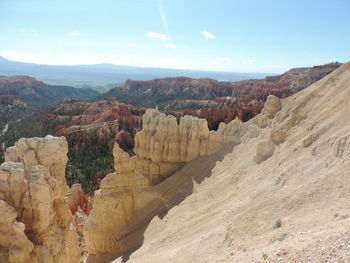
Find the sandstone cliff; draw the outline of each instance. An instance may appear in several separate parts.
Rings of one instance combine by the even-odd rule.
[[[48,135],[44,138],[20,139],[14,147],[9,147],[5,154],[5,162],[0,167],[0,230],[1,234],[0,243],[0,261],[14,263],[29,262],[33,263],[48,262],[70,263],[79,262],[80,258],[80,252],[78,248],[76,231],[68,205],[64,198],[65,194],[68,189],[65,178],[65,168],[67,160],[67,142],[63,137],[59,138]]]
[[[178,194],[190,190],[188,196],[180,203],[158,217],[154,217],[142,236],[142,248],[113,262],[120,262],[127,257],[129,262],[158,263],[167,262],[174,263],[181,262],[212,263],[245,262],[249,263],[268,262],[348,262],[350,245],[349,221],[350,175],[349,171],[350,155],[350,116],[349,112],[350,106],[350,66],[349,62],[318,82],[288,98],[280,100],[270,96],[262,113],[244,124],[258,128],[258,137],[242,137],[240,144],[229,150],[220,150],[214,154],[195,159],[160,184],[153,186],[155,190],[170,184]],[[144,211],[149,211],[155,206],[149,206]],[[185,178],[189,178],[186,184],[181,184]]]
[[[217,131],[209,131],[207,121],[189,116],[181,117],[178,124],[176,117],[161,113],[157,110],[147,110],[143,118],[143,129],[136,134],[134,151],[136,155],[131,157],[115,143],[113,152],[116,172],[108,175],[101,181],[100,190],[96,191],[92,210],[87,222],[84,235],[90,256],[88,262],[107,262],[112,259],[130,252],[139,247],[143,240],[142,235],[149,221],[155,216],[164,213],[191,193],[192,179],[188,176],[172,179],[175,185],[165,179],[180,169],[186,164],[199,157],[211,155],[221,149],[240,144],[243,138],[252,138],[259,135],[258,126],[245,124],[238,119],[227,124],[221,123]],[[275,114],[267,110],[268,114]]]

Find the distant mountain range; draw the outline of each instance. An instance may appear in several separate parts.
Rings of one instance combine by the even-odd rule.
[[[71,98],[86,99],[90,99],[100,94],[96,91],[91,89],[85,88],[75,88],[68,86],[49,85],[43,82],[39,81],[34,78],[27,76],[0,76],[0,97],[6,96],[6,99],[10,95],[14,95],[24,102],[35,107],[43,107],[53,105],[63,101],[65,99]]]
[[[127,79],[140,80],[150,80],[156,78],[183,76],[194,78],[211,78],[220,81],[237,81],[249,79],[256,79],[265,77],[272,74],[250,73],[240,73],[218,72],[206,71],[184,70],[176,69],[150,68],[127,66],[108,64],[82,65],[68,66],[58,66],[27,63],[11,61],[0,56],[0,75],[28,75],[36,78],[49,84],[58,85],[65,85],[81,88],[93,88],[101,92],[124,83]]]

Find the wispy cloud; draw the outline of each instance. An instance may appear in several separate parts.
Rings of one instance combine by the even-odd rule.
[[[205,30],[204,31],[200,31],[200,34],[207,40],[212,40],[216,38],[213,34]]]
[[[162,34],[153,32],[148,32],[146,35],[151,38],[157,39],[165,41],[169,39],[167,35],[166,34]]]
[[[77,37],[81,35],[79,32],[71,32],[67,35],[74,37]]]
[[[22,33],[26,32],[25,31],[23,28],[19,28],[18,31]]]
[[[126,42],[123,42],[123,45],[127,47],[135,47],[136,45],[137,44],[128,41],[124,41]]]
[[[168,43],[167,45],[166,43],[166,47],[171,48],[176,48],[176,45],[172,43]]]
[[[158,0],[158,7],[162,22],[164,29],[168,36],[169,34],[170,36],[169,31],[168,25],[164,10],[163,9],[162,0]]]
[[[228,62],[226,63],[232,62],[232,59],[231,58],[221,57],[222,58],[217,58],[217,61],[222,62]]]

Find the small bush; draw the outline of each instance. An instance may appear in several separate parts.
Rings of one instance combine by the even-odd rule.
[[[280,228],[282,224],[281,219],[277,219],[275,222],[274,226],[272,227],[275,229]]]

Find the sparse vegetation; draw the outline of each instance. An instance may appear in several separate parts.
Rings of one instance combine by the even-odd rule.
[[[288,233],[289,232],[284,232],[286,233],[283,233],[279,236],[272,239],[272,242],[278,241],[282,241],[287,237]]]
[[[281,219],[277,219],[275,222],[274,226],[272,227],[275,229],[280,228],[282,226],[282,222]]]
[[[267,260],[268,256],[269,258],[268,254],[264,253],[262,255],[263,260]]]

